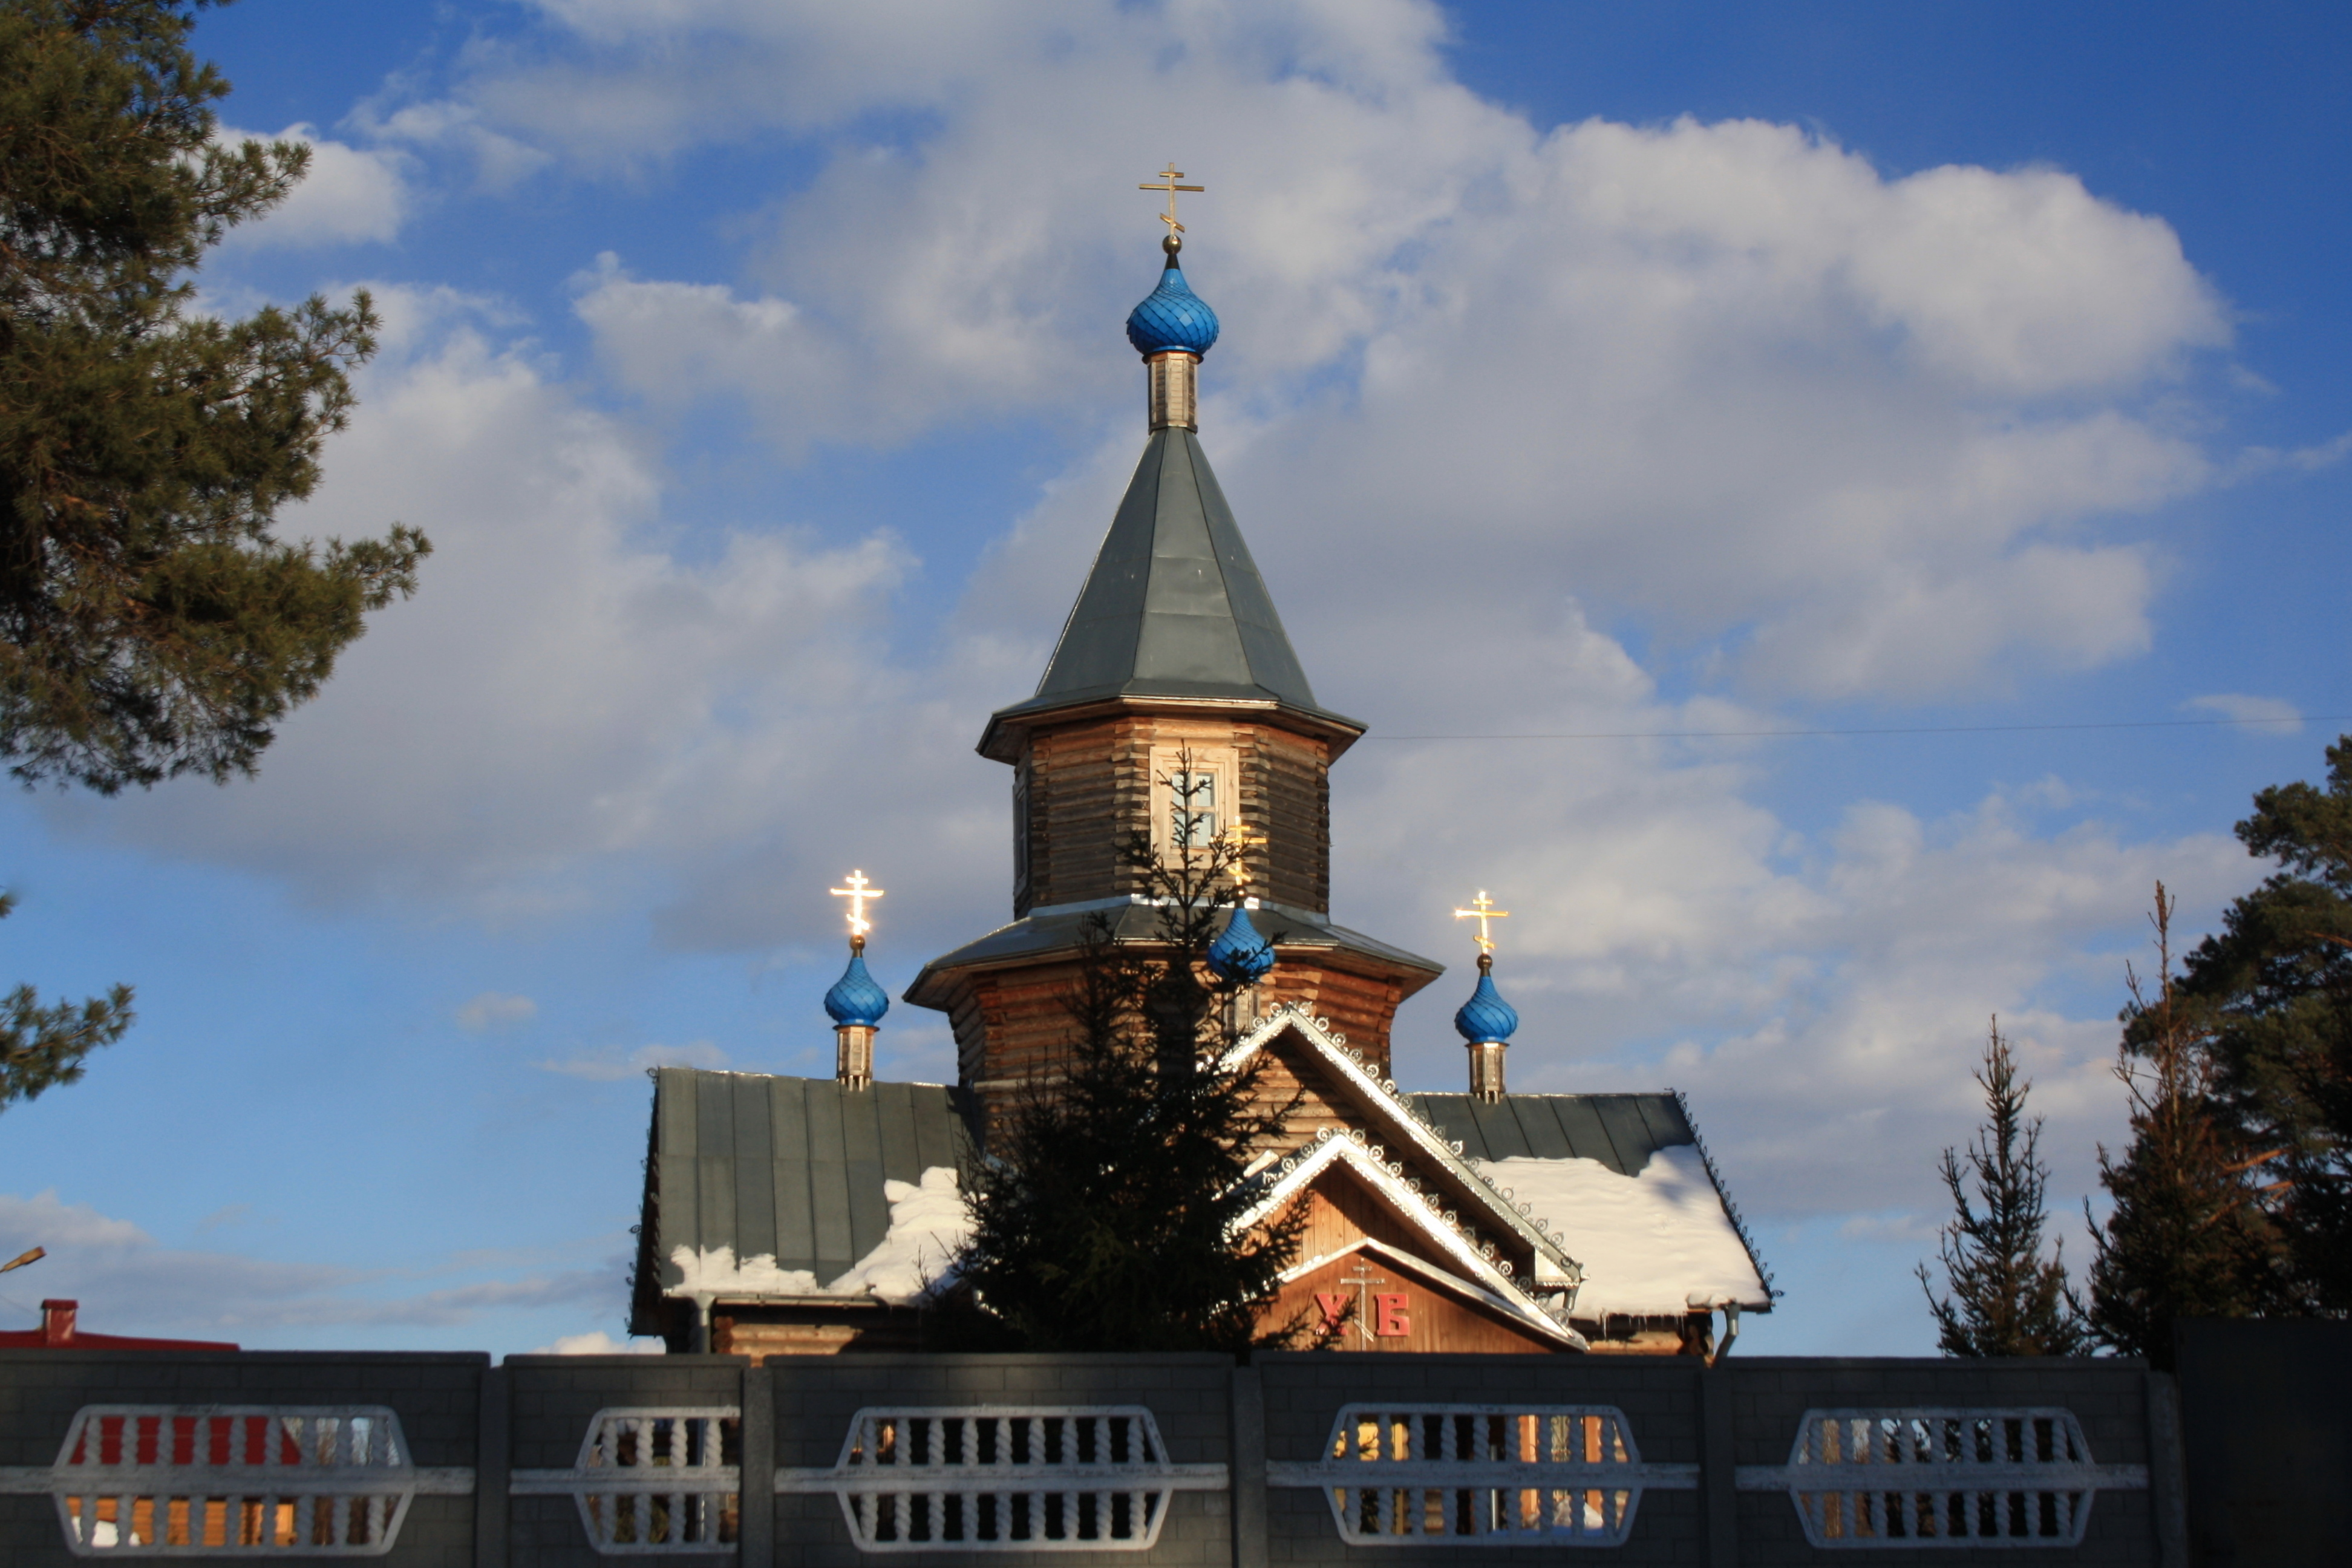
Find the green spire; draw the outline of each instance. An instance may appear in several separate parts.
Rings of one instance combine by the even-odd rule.
[[[1314,695],[1196,436],[1173,427],[1153,432],[1034,699],[998,714],[1004,719],[1111,697],[1162,697],[1280,704],[1319,713]]]

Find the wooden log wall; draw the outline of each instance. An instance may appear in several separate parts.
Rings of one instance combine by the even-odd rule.
[[[978,1095],[982,1114],[982,1136],[1003,1123],[1030,1081],[1051,1081],[1059,1076],[1074,1027],[1068,1000],[1079,980],[1080,960],[1072,952],[1009,970],[976,975],[961,988],[949,1016],[958,1046],[960,1079]],[[1366,1067],[1379,1076],[1387,1076],[1391,1027],[1403,988],[1398,976],[1360,974],[1320,962],[1314,948],[1285,952],[1275,973],[1258,989],[1262,1013],[1297,1000],[1365,1052]],[[1295,1087],[1306,1089],[1308,1098],[1297,1117],[1301,1139],[1312,1139],[1318,1125],[1339,1125],[1339,1118],[1328,1106],[1329,1085],[1297,1082],[1287,1066],[1277,1064],[1267,1076],[1268,1094],[1286,1098]]]
[[[1015,889],[1016,919],[1036,907],[1078,902],[1145,891],[1145,874],[1126,862],[1123,852],[1137,833],[1150,833],[1166,752],[1185,746],[1201,754],[1231,753],[1236,761],[1239,819],[1267,841],[1250,859],[1256,896],[1320,912],[1329,908],[1328,745],[1262,722],[1123,713],[1031,732],[1016,768],[1014,797],[1025,817],[1026,854],[1015,859],[1027,871]],[[1221,804],[1221,813],[1230,821],[1234,808]]]

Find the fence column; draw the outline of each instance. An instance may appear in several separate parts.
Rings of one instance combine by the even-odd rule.
[[[475,1464],[473,1563],[476,1568],[508,1568],[509,1534],[509,1486],[511,1451],[510,1373],[503,1366],[486,1366],[480,1375]]]
[[[1704,1560],[1709,1568],[1736,1568],[1738,1560],[1734,1407],[1729,1368],[1707,1367],[1697,1373],[1700,1432],[1700,1510],[1704,1544]]]
[[[739,1561],[741,1568],[772,1568],[774,1556],[776,1514],[773,1371],[756,1360],[744,1368],[740,1408],[740,1436],[739,1511]]]
[[[1268,1568],[1265,1431],[1262,1373],[1255,1367],[1236,1367],[1232,1375],[1230,1403],[1231,1434],[1228,1457],[1229,1504],[1233,1568]]]
[[[2149,1498],[2158,1548],[2158,1568],[2189,1568],[2189,1558],[2184,1464],[2179,1385],[2174,1376],[2152,1370],[2147,1373]]]

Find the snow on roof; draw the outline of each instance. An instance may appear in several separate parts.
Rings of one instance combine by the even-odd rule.
[[[905,1305],[929,1293],[950,1275],[952,1263],[970,1237],[973,1223],[953,1168],[936,1166],[924,1170],[919,1184],[893,1180],[883,1183],[891,1223],[885,1238],[845,1273],[822,1287],[811,1270],[781,1268],[772,1253],[739,1260],[730,1247],[672,1249],[671,1260],[684,1278],[664,1292],[671,1297],[740,1300],[768,1298],[871,1297],[893,1305]]]
[[[1596,1159],[1512,1158],[1487,1162],[1485,1173],[1566,1235],[1568,1251],[1582,1264],[1584,1282],[1575,1300],[1574,1317],[1590,1320],[1611,1314],[1650,1316],[1684,1313],[1692,1304],[1717,1305],[1730,1300],[1748,1308],[1768,1305],[1770,1297],[1695,1146],[1654,1149],[1637,1176],[1622,1175]]]

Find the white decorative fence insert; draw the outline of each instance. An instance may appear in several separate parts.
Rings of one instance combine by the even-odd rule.
[[[835,1494],[857,1548],[866,1552],[1149,1551],[1157,1543],[1174,1491],[1225,1489],[1228,1471],[1222,1464],[1172,1464],[1150,1411],[1140,1405],[1094,1406],[865,1408],[856,1414],[837,1463],[831,1468],[779,1470],[776,1491]]]
[[[1313,1464],[1273,1463],[1267,1468],[1270,1485],[1324,1490],[1343,1541],[1355,1545],[1415,1545],[1440,1540],[1460,1546],[1621,1546],[1626,1542],[1644,1489],[1695,1489],[1696,1466],[1643,1464],[1622,1410],[1601,1405],[1349,1405],[1338,1414],[1322,1459]]]
[[[731,1551],[736,1542],[740,1489],[739,1406],[642,1407],[603,1408],[593,1416],[571,1470],[519,1469],[511,1476],[510,1489],[515,1495],[569,1495],[574,1497],[591,1546],[602,1555],[703,1553]]]
[[[78,1411],[51,1469],[11,1477],[55,1497],[67,1547],[75,1556],[376,1556],[391,1551],[413,1498],[420,1492],[461,1493],[471,1490],[470,1470],[420,1470],[413,1464],[394,1412],[383,1406],[90,1405]]]
[[[1804,1414],[1786,1467],[1742,1467],[1738,1477],[1741,1490],[1787,1490],[1799,1511],[1808,1541],[1822,1549],[2074,1547],[2083,1542],[2096,1490],[2147,1488],[2145,1467],[2095,1465],[2076,1415],[2063,1407],[1811,1409]]]

